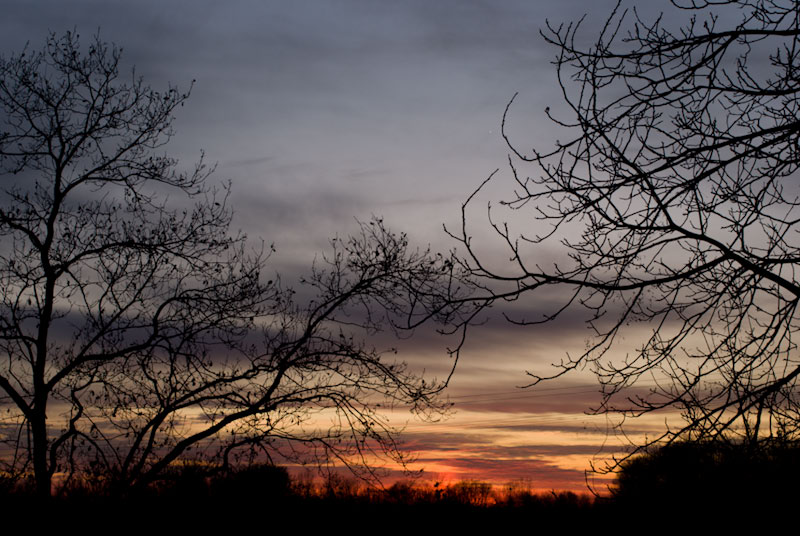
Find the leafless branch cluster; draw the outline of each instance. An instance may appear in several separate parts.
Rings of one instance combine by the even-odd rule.
[[[589,365],[603,386],[604,402],[598,411],[636,415],[668,408],[681,408],[686,424],[668,431],[664,438],[797,438],[800,422],[797,378],[800,372],[795,336],[800,285],[796,271],[800,260],[798,167],[800,156],[800,2],[781,0],[717,1],[673,2],[673,11],[650,22],[618,4],[593,46],[584,49],[576,44],[582,22],[548,27],[542,36],[558,50],[555,63],[568,117],[547,113],[556,126],[572,134],[549,150],[523,150],[506,135],[511,102],[503,119],[516,191],[504,206],[529,213],[536,221],[529,234],[515,234],[505,222],[492,224],[510,252],[513,263],[498,270],[471,245],[466,216],[459,238],[469,252],[464,262],[488,292],[487,303],[536,297],[538,292],[553,285],[571,290],[562,308],[538,319],[516,319],[523,323],[549,322],[573,304],[590,310],[596,337],[586,352],[557,364],[556,376]],[[633,327],[649,331],[635,353],[626,356],[614,351],[620,337]],[[569,260],[549,266],[536,252],[558,240]],[[684,25],[675,26],[675,17],[684,17]],[[521,166],[532,166],[529,177]],[[546,378],[534,374],[534,384]]]
[[[120,51],[95,38],[85,51],[75,35],[51,36],[43,50],[0,59],[0,234],[0,436],[5,474],[33,477],[39,494],[48,496],[55,473],[67,478],[92,470],[120,486],[147,485],[172,463],[197,453],[222,467],[247,454],[317,456],[317,462],[335,459],[366,469],[381,455],[402,461],[394,429],[380,413],[381,406],[410,405],[416,411],[434,417],[447,407],[438,396],[442,384],[429,381],[368,345],[364,338],[389,324],[398,329],[410,329],[433,317],[446,322],[458,312],[452,305],[464,288],[453,288],[455,264],[445,257],[411,249],[405,236],[388,232],[379,219],[363,225],[358,236],[336,241],[304,282],[315,296],[310,303],[299,303],[294,290],[264,276],[269,249],[250,250],[243,235],[230,235],[229,188],[213,188],[207,180],[211,171],[201,161],[191,173],[180,173],[176,161],[160,153],[172,134],[173,113],[189,96],[173,87],[157,93],[135,77],[125,82],[119,71]]]

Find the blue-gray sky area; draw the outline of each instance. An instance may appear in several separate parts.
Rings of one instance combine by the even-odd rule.
[[[556,49],[540,37],[547,20],[555,26],[584,18],[582,36],[590,43],[616,4],[615,0],[390,0],[231,0],[223,3],[204,0],[71,1],[3,0],[0,22],[0,52],[6,56],[28,45],[40,49],[49,33],[75,30],[88,40],[95,33],[123,48],[123,70],[140,76],[155,89],[192,87],[191,97],[175,118],[176,135],[166,150],[189,169],[204,150],[207,161],[217,164],[215,180],[233,182],[234,227],[276,246],[273,264],[287,282],[309,265],[331,236],[352,233],[358,221],[381,215],[392,229],[408,232],[413,243],[444,251],[457,245],[442,230],[460,224],[462,202],[490,173],[500,167],[500,177],[474,212],[474,233],[489,252],[503,250],[489,238],[486,204],[513,191],[507,164],[508,149],[499,131],[503,112],[512,95],[519,92],[507,127],[523,147],[548,146],[556,134],[543,109],[560,110],[561,95],[553,65]],[[458,411],[451,420],[433,425],[411,421],[407,446],[418,449],[418,466],[452,478],[531,479],[536,486],[581,488],[590,459],[608,444],[610,423],[582,415],[600,399],[589,376],[578,376],[540,391],[516,390],[528,381],[525,370],[541,370],[571,348],[582,349],[589,334],[579,310],[540,330],[517,328],[496,320],[475,330],[468,340],[450,391]],[[450,365],[443,340],[425,334],[405,342],[400,356],[435,373],[445,373]],[[669,9],[669,2],[653,1],[646,6],[650,14]],[[516,303],[518,310],[536,312],[549,303]]]

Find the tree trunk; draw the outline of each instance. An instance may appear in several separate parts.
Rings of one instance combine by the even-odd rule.
[[[31,428],[33,447],[33,464],[35,491],[36,497],[41,500],[46,500],[50,498],[51,494],[51,485],[52,477],[47,461],[48,439],[46,423],[45,404],[36,405],[33,418],[31,420]]]

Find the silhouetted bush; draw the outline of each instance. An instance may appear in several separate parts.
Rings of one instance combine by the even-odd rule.
[[[4,498],[13,495],[22,493],[24,486],[24,481],[7,473],[0,473],[0,497]]]
[[[758,505],[795,502],[798,497],[797,483],[800,472],[800,447],[795,444],[746,444],[711,442],[676,442],[650,451],[624,462],[618,475],[614,495],[617,502],[625,504],[663,506],[690,504],[723,505],[729,508],[739,505],[751,507]]]
[[[322,495],[327,498],[353,499],[360,495],[360,485],[353,477],[343,476],[335,472],[331,472],[326,475],[321,491]]]
[[[492,487],[489,483],[472,480],[464,480],[448,486],[443,495],[444,500],[455,502],[459,504],[470,505],[482,507],[487,506],[492,498]]]
[[[264,502],[273,501],[284,498],[290,495],[292,490],[291,481],[287,470],[283,467],[266,464],[255,464],[216,476],[211,482],[211,495],[218,499],[232,500],[248,502]]]
[[[406,481],[397,481],[384,492],[384,499],[392,503],[401,504],[413,504],[422,501],[428,502],[423,494],[423,489],[412,482]]]
[[[209,495],[209,482],[212,468],[201,464],[188,463],[184,464],[170,466],[165,472],[162,480],[163,486],[161,493],[163,495],[175,495],[181,498],[194,498],[205,497]]]

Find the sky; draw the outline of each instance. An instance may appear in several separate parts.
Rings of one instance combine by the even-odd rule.
[[[487,254],[505,255],[488,229],[486,203],[502,199],[513,190],[507,163],[508,149],[499,131],[504,109],[514,94],[519,93],[507,123],[511,138],[525,147],[549,146],[557,133],[543,112],[547,106],[558,113],[561,99],[552,61],[557,51],[539,35],[548,20],[555,26],[584,18],[582,35],[589,44],[614,6],[615,0],[421,0],[175,1],[38,1],[4,0],[0,28],[0,52],[7,55],[26,46],[39,49],[50,32],[76,31],[87,39],[95,33],[123,48],[123,70],[132,71],[158,90],[173,84],[192,93],[177,115],[168,152],[188,168],[202,155],[217,166],[213,180],[231,181],[235,228],[275,246],[272,266],[286,281],[305,271],[333,235],[345,236],[372,216],[382,216],[390,228],[408,233],[412,243],[442,251],[458,246],[442,229],[459,226],[462,202],[497,168],[499,175],[470,214],[471,231]],[[448,392],[455,405],[452,417],[433,424],[410,419],[402,438],[418,459],[413,465],[435,478],[530,482],[534,487],[585,490],[584,470],[627,445],[615,430],[616,420],[584,414],[599,403],[598,387],[588,372],[532,389],[519,389],[531,380],[526,371],[545,373],[569,351],[582,351],[590,337],[582,311],[574,311],[544,328],[519,328],[495,319],[471,331]],[[399,357],[440,377],[450,369],[445,340],[424,334],[401,343]],[[625,429],[630,438],[658,432],[664,421],[638,421]],[[535,312],[549,308],[560,296],[543,296],[535,303],[517,303],[518,311]],[[647,2],[652,14],[669,7],[668,2]]]

